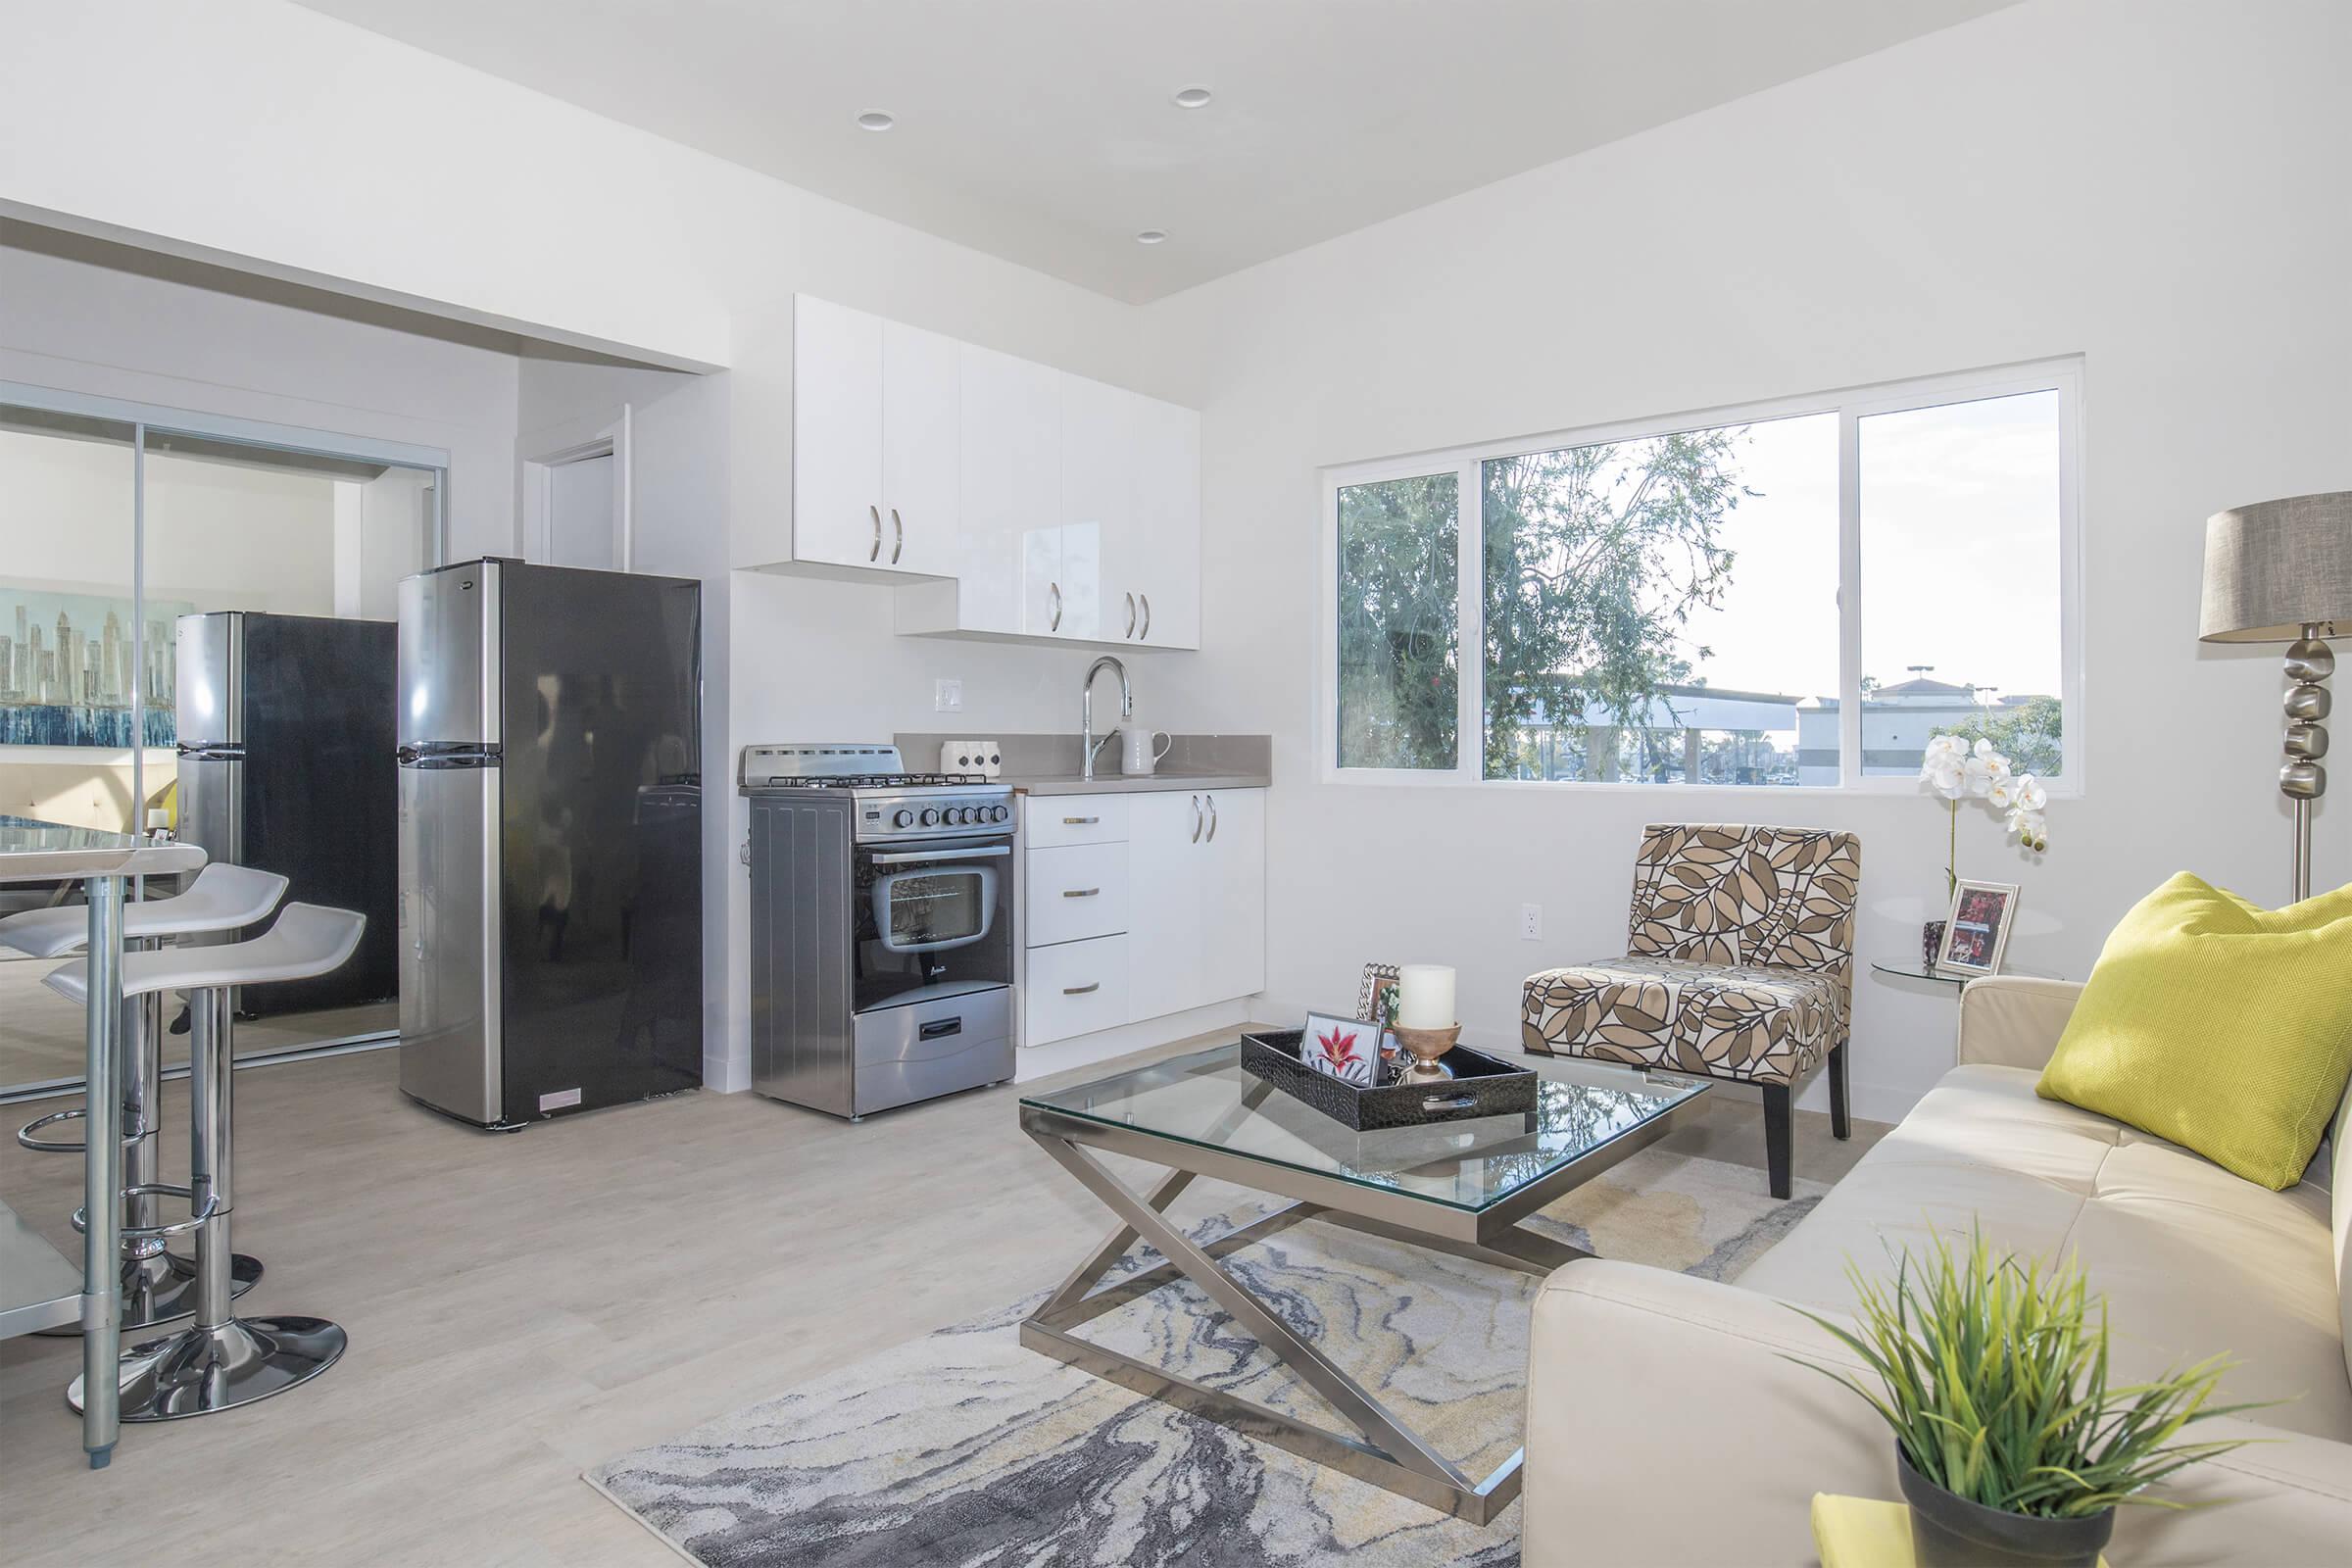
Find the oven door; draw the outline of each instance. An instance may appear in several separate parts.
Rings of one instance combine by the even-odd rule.
[[[858,847],[854,1007],[859,1010],[1012,981],[1010,842],[992,840],[918,846]]]

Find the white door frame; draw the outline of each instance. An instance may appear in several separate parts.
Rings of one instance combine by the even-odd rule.
[[[624,404],[617,419],[579,421],[548,428],[535,437],[540,449],[522,458],[522,499],[519,542],[525,561],[548,564],[554,560],[553,470],[568,465],[610,456],[613,459],[613,561],[618,570],[633,570],[633,517],[630,457],[631,406]]]

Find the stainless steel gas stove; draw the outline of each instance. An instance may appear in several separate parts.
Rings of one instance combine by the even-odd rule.
[[[740,789],[751,803],[753,1087],[766,1096],[852,1117],[1012,1077],[1013,870],[1011,788],[976,777],[906,771],[896,746],[869,743],[747,746],[738,765]]]

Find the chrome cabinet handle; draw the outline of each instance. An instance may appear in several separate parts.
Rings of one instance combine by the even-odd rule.
[[[1066,816],[1062,819],[1063,825],[1097,825],[1101,820],[1099,816],[1090,816],[1078,817]]]
[[[1194,825],[1191,839],[1192,843],[1198,844],[1200,840],[1203,823],[1200,801],[1200,797],[1197,795],[1191,798],[1194,813]]]
[[[1206,797],[1208,811],[1208,817],[1207,842],[1213,843],[1216,833],[1218,822],[1216,809],[1214,804],[1213,795]]]
[[[898,564],[901,558],[904,542],[904,526],[898,509],[894,508],[890,510],[894,532],[893,552],[891,560],[893,564]]]
[[[1148,594],[1141,596],[1143,615],[1140,636],[1148,639],[1151,624],[1152,614]]]
[[[872,520],[873,538],[869,553],[869,562],[878,561],[882,538],[882,528],[879,508],[869,505],[869,514]]]
[[[1049,630],[1057,632],[1062,616],[1062,598],[1057,583],[1049,582],[1052,610]]]
[[[1063,890],[1061,896],[1066,899],[1073,899],[1097,896],[1101,893],[1100,887],[1077,890]]]
[[[1137,624],[1137,609],[1136,596],[1132,591],[1125,595],[1127,606],[1127,619],[1125,636],[1131,637],[1135,636]]]
[[[1063,988],[1062,994],[1066,996],[1075,996],[1089,994],[1100,990],[1101,982],[1094,982],[1083,986],[1070,988]]]

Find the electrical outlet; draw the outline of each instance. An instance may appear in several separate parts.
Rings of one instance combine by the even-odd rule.
[[[956,712],[962,710],[962,691],[960,679],[943,679],[935,680],[935,710],[941,712]]]
[[[1540,904],[1522,904],[1519,924],[1521,939],[1531,941],[1541,940],[1543,935],[1543,909]]]

